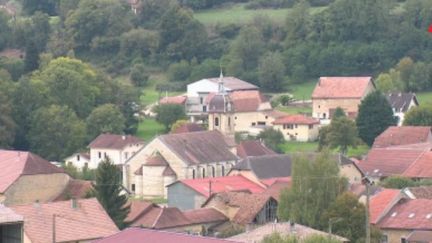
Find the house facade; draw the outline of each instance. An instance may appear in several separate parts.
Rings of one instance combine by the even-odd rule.
[[[66,163],[70,163],[79,169],[86,167],[92,169],[96,169],[101,161],[108,158],[116,165],[122,165],[139,150],[144,146],[144,142],[139,138],[134,136],[128,135],[105,134],[101,134],[92,141],[88,146],[90,150],[89,155],[89,159],[84,156],[80,154],[76,154],[67,158],[65,161]]]
[[[315,118],[320,119],[322,123],[327,124],[329,123],[333,113],[338,107],[342,108],[349,117],[356,118],[358,111],[358,107],[363,99],[370,93],[376,89],[371,77],[321,77],[318,82],[312,94],[312,116]]]
[[[398,118],[398,126],[401,126],[403,123],[405,115],[409,110],[415,107],[419,106],[416,96],[414,93],[393,92],[391,93],[386,94],[386,97],[390,104],[393,110],[394,116]]]
[[[166,186],[177,180],[213,177],[225,175],[229,170],[238,160],[237,156],[231,151],[233,147],[227,142],[227,138],[218,131],[204,131],[200,132],[161,135],[154,139],[127,161],[123,168],[123,183],[126,188],[133,192],[136,196],[149,197],[167,197]]]
[[[285,140],[292,141],[300,141],[304,142],[317,140],[319,132],[319,125],[320,123],[318,119],[313,118],[298,114],[299,115],[288,115],[284,117],[280,117],[273,122],[274,126],[274,129],[281,131],[284,136]]]
[[[36,201],[43,202],[47,202],[53,200],[64,191],[67,187],[71,178],[61,169],[35,154],[26,151],[0,150],[0,203],[7,205],[13,205],[31,203]]]

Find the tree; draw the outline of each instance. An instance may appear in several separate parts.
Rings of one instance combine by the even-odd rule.
[[[34,12],[39,11],[52,15],[55,15],[56,1],[54,0],[40,0],[36,1],[30,0],[21,0],[23,9],[28,15],[32,15]]]
[[[353,194],[349,192],[345,192],[337,197],[335,201],[322,215],[321,220],[324,225],[332,228],[332,233],[342,236],[349,239],[353,242],[358,239],[365,235],[365,225],[366,221],[365,214],[365,208],[363,204],[358,201],[357,197]]]
[[[0,11],[0,51],[2,50],[8,45],[12,35],[12,31],[8,24],[8,22],[10,18],[6,12],[7,11]]]
[[[96,173],[96,178],[95,183],[93,186],[94,190],[93,191],[96,197],[111,218],[117,226],[121,229],[126,226],[124,222],[130,210],[130,206],[126,206],[128,199],[126,195],[121,193],[123,189],[121,182],[121,172],[116,165],[111,162],[109,158],[107,158],[99,163]]]
[[[25,72],[31,72],[39,68],[39,53],[38,49],[33,41],[31,41],[27,44],[26,49],[25,63],[24,61],[25,67],[24,66]]]
[[[271,91],[281,91],[283,87],[284,77],[285,71],[285,67],[282,61],[282,55],[278,52],[269,52],[260,59],[259,68],[258,66],[259,80],[262,88]]]
[[[16,124],[12,116],[12,105],[5,93],[0,89],[0,148],[8,148],[13,143],[15,134]]]
[[[174,104],[163,104],[159,105],[154,108],[154,112],[156,113],[156,121],[164,125],[165,127],[165,131],[169,131],[172,125],[178,120],[180,120],[186,118],[186,116],[185,111],[183,106]]]
[[[429,105],[425,106],[421,106],[415,107],[409,110],[406,115],[405,115],[403,124],[407,126],[432,126],[432,107]]]
[[[390,176],[381,181],[380,185],[386,188],[390,188],[401,189],[408,187],[411,187],[416,186],[416,182],[411,179],[407,177],[399,176]]]
[[[288,47],[299,41],[301,41],[305,39],[307,35],[310,31],[309,25],[311,20],[309,12],[310,7],[306,0],[300,0],[293,8],[292,13],[288,14],[286,20],[286,27],[287,33],[285,41],[287,47]]]
[[[138,28],[136,29],[132,29],[129,31],[122,34],[120,44],[120,52],[127,56],[138,56],[144,58],[156,53],[159,46],[160,38],[157,32]]]
[[[27,135],[30,145],[30,149],[48,160],[54,160],[58,161],[75,152],[84,146],[86,130],[84,122],[82,122],[70,108],[64,106],[50,105],[52,106],[40,108],[32,113],[29,131]]]
[[[265,130],[261,131],[257,137],[257,138],[262,139],[263,143],[268,147],[274,151],[279,153],[283,151],[282,150],[279,146],[285,142],[285,140],[281,131],[270,128],[266,128]]]
[[[177,131],[176,130],[184,125],[189,123],[189,121],[187,120],[177,120],[171,127],[170,133],[171,132]]]
[[[291,188],[282,191],[280,197],[280,201],[278,209],[278,215],[281,220],[289,220],[292,222],[303,224],[313,228],[319,228],[321,224],[320,218],[322,213],[329,208],[341,191],[345,188],[339,175],[339,167],[337,161],[332,158],[327,150],[315,155],[301,155],[293,157],[292,172],[292,183]]]
[[[168,74],[170,81],[186,81],[189,77],[191,73],[191,68],[190,64],[186,60],[182,60],[181,62],[171,64],[168,69]]]
[[[259,60],[263,53],[265,45],[262,35],[256,27],[243,27],[237,37],[232,44],[230,51],[231,61],[234,62],[238,59],[240,62],[240,67],[242,71],[247,71],[254,70],[258,66]],[[229,65],[234,65],[234,63],[230,63]]]
[[[348,118],[344,116],[333,118],[329,127],[328,134],[327,133],[326,138],[328,145],[332,148],[338,148],[342,154],[346,154],[349,146],[356,147],[359,141],[357,129],[355,122]]]
[[[133,83],[138,87],[142,87],[146,85],[148,81],[149,77],[149,76],[144,65],[139,63],[140,64],[135,64],[131,69],[130,74],[130,78]]]
[[[90,141],[102,133],[106,133],[121,134],[124,132],[125,126],[125,119],[123,115],[120,111],[115,105],[111,104],[105,104],[95,108],[86,119],[86,123],[88,138]]]
[[[335,119],[343,117],[346,117],[346,115],[343,109],[339,107],[337,107],[334,112],[332,118],[332,120]]]
[[[375,138],[390,126],[396,125],[396,118],[394,117],[392,109],[388,101],[384,95],[379,91],[374,91],[366,96],[362,101],[359,107],[359,112],[356,120],[359,136],[364,142],[370,146],[373,144]]]

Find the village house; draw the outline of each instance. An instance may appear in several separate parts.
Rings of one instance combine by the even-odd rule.
[[[10,205],[32,203],[36,201],[43,202],[51,201],[60,195],[67,187],[71,179],[62,169],[57,167],[46,160],[31,152],[7,150],[0,150],[0,202],[6,205]]]
[[[168,206],[173,207],[177,207],[183,210],[187,210],[200,208],[202,205],[212,194],[227,191],[249,191],[253,193],[260,193],[264,191],[266,187],[264,185],[258,184],[241,175],[229,176],[210,178],[180,180],[168,186]]]
[[[405,114],[411,109],[414,107],[420,106],[414,93],[409,93],[393,92],[391,93],[386,94],[387,99],[393,110],[394,115],[398,118],[398,126],[401,126],[403,123]]]
[[[320,119],[322,124],[328,124],[335,110],[340,106],[350,118],[356,118],[358,111],[358,107],[363,99],[370,93],[375,90],[375,85],[371,77],[321,77],[316,85],[312,95],[312,116],[315,118]]]
[[[349,242],[349,240],[340,236],[321,231],[302,225],[288,222],[278,223],[271,222],[264,225],[258,227],[247,232],[242,233],[229,238],[231,240],[247,243],[252,243],[263,242],[264,238],[269,236],[274,233],[278,233],[284,237],[294,237],[299,240],[302,240],[308,237],[317,235],[335,239],[340,242]]]
[[[11,210],[12,209],[6,207],[2,204],[0,204],[0,242],[3,243],[23,243],[23,238],[22,234],[23,228],[23,218],[22,216],[17,214]]]
[[[305,116],[306,115],[297,114],[295,115],[289,115],[282,117],[276,119],[273,123],[275,129],[281,131],[284,136],[285,140],[292,141],[300,141],[304,142],[317,140],[319,132],[319,127],[320,121],[317,119]]]
[[[24,243],[35,243],[68,242],[85,243],[117,233],[119,230],[98,201],[94,199],[89,199],[75,200],[47,203],[35,203],[24,205],[12,206],[11,209],[18,214],[23,216],[24,220]]]
[[[234,225],[246,229],[270,222],[275,222],[277,215],[277,210],[278,202],[270,195],[263,193],[253,193],[245,191],[233,191],[229,192],[221,192],[212,194],[203,205],[203,208],[213,208],[224,214],[229,219],[229,223],[219,226],[219,230],[230,226],[227,225]]]
[[[134,227],[130,227],[120,232],[100,240],[94,241],[94,243],[117,243],[121,242],[134,243],[166,243],[170,242],[181,243],[236,243],[236,241],[227,240],[223,239],[208,237],[204,237],[195,235],[180,233],[147,229]]]
[[[65,163],[70,163],[79,169],[81,169],[85,167],[91,169],[96,169],[101,161],[108,158],[116,165],[122,165],[139,150],[144,146],[144,142],[140,138],[130,135],[122,135],[110,134],[101,134],[97,137],[89,144],[90,153],[90,158],[87,157],[87,155],[80,153],[71,156],[65,159]]]
[[[222,72],[219,78],[211,78],[203,79],[187,85],[187,93],[186,112],[193,122],[200,120],[206,120],[208,113],[208,95],[218,93],[220,90],[220,82],[223,82],[224,92],[229,93],[236,91],[255,90],[260,89],[256,86],[247,82],[234,77],[223,77]]]
[[[152,203],[141,201],[131,201],[131,210],[126,220],[129,226],[136,227],[140,227],[158,230],[163,230],[176,232],[180,232],[204,235],[213,235],[213,228],[229,220],[221,213],[215,209],[207,208],[209,209],[203,208],[186,211],[181,211],[180,209],[173,207],[161,207]]]
[[[224,176],[238,160],[235,154],[235,146],[234,142],[217,131],[203,131],[201,132],[183,133],[162,135],[155,138],[127,161],[123,169],[123,182],[125,187],[137,196],[150,198],[153,197],[167,197],[166,186],[178,180],[189,179]]]

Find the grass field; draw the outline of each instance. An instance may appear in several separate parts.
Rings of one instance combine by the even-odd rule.
[[[317,152],[318,148],[318,142],[294,142],[291,141],[287,142],[283,143],[285,144],[280,145],[284,153],[308,152]],[[367,154],[369,147],[366,145],[361,145],[356,148],[349,148],[347,153],[347,157],[360,157],[363,155]],[[338,152],[336,149],[332,151],[336,153]]]
[[[291,114],[297,114],[312,113],[312,108],[310,107],[303,107],[285,106],[280,106],[276,107],[277,110]]]
[[[150,141],[152,138],[160,134],[164,134],[164,126],[160,124],[153,119],[149,118],[146,118],[139,123],[138,129],[136,135],[142,139],[146,142]]]
[[[317,82],[316,80],[311,80],[313,81],[304,82],[306,83],[295,84],[288,86],[289,90],[289,94],[290,92],[296,100],[309,100],[311,99],[311,95],[315,87]]]
[[[237,4],[227,7],[208,10],[199,11],[195,12],[194,17],[202,23],[206,25],[224,24],[228,24],[232,23],[237,24],[242,24],[250,22],[255,16],[260,15],[264,15],[268,17],[275,22],[284,23],[286,16],[290,13],[291,9],[246,9],[244,4]],[[311,13],[314,14],[322,11],[326,7],[311,7]]]
[[[417,99],[420,104],[420,105],[425,104],[432,104],[432,92],[418,92],[420,93],[416,93],[416,95]]]

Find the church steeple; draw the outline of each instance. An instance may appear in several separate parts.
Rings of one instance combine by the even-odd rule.
[[[220,74],[218,84],[218,93],[220,94],[224,94],[225,92],[224,84],[223,79],[223,74],[222,67],[220,67]]]

